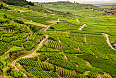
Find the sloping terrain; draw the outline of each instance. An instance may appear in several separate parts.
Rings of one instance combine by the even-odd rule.
[[[105,31],[103,23],[107,22],[111,21],[109,25],[110,26],[115,27],[115,23],[116,22],[112,21],[116,19],[111,16],[107,16],[106,17],[101,15],[102,12],[94,12],[89,9],[87,9],[93,7],[98,8],[100,8],[92,5],[79,4],[74,3],[74,5],[78,5],[75,7],[79,7],[82,6],[81,9],[80,14],[79,14],[75,12],[75,16],[73,11],[72,14],[69,9],[65,12],[67,13],[54,10],[48,9],[44,7],[36,5],[33,6],[29,5],[25,5],[22,7],[20,6],[8,5],[2,2],[0,2],[5,8],[0,9],[0,77],[6,78],[4,77],[23,78],[32,78],[36,77],[51,78],[111,78],[115,78],[116,76],[116,51],[111,48],[107,43],[106,39],[102,33],[103,33],[110,32],[106,34],[111,34],[110,38],[113,42],[115,40],[114,36],[112,39],[113,32],[115,32],[115,29],[112,29],[112,32],[109,29]],[[72,7],[74,10],[73,3],[68,2],[62,3],[64,2],[58,2],[59,5],[65,6],[64,9],[69,8],[68,5]],[[87,19],[91,19],[95,22],[97,21],[95,29],[94,27],[93,27],[93,31],[86,28],[93,26],[93,23],[91,20],[85,20]],[[88,14],[85,14],[84,17],[82,13],[86,10],[87,12],[91,12],[88,17]],[[96,19],[92,19],[97,15],[98,15],[98,17],[101,21]],[[102,32],[99,29],[99,27],[103,27],[104,31]],[[109,18],[110,19],[106,19],[104,18]],[[84,7],[88,6],[88,8]],[[93,17],[89,17],[89,16],[93,16]],[[6,9],[9,8],[10,10]],[[87,26],[82,26],[85,25]]]

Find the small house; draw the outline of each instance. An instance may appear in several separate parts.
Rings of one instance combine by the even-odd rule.
[[[115,49],[116,47],[116,40],[114,43]]]

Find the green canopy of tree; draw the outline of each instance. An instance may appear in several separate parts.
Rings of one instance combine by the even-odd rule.
[[[7,4],[12,5],[19,6],[30,5],[34,6],[34,3],[26,1],[27,0],[0,0],[1,1]]]

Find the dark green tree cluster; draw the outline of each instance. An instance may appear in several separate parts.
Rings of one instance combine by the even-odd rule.
[[[13,20],[16,22],[20,24],[24,24],[24,22],[20,20]]]
[[[3,9],[4,7],[2,3],[0,6],[0,9]]]
[[[32,25],[30,23],[30,28],[34,33],[37,32],[42,28],[43,28],[43,27]]]
[[[7,4],[12,5],[19,6],[30,5],[34,6],[34,3],[26,1],[27,0],[0,0],[3,2]]]

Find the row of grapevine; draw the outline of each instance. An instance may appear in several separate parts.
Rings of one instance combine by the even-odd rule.
[[[81,34],[70,33],[70,38],[75,41],[80,42],[85,42],[84,39],[85,35]]]
[[[41,68],[42,70],[49,71],[53,69],[51,65],[46,63],[41,63],[40,61],[40,63],[37,61],[32,60],[34,59],[20,59],[18,62],[22,65],[30,66],[35,67]]]
[[[23,45],[25,49],[29,51],[30,50],[31,50],[36,47],[36,45],[40,43],[40,41],[44,38],[42,37],[38,37],[40,36],[36,37],[36,40],[34,36],[34,39],[31,39],[31,42],[29,38],[29,41],[26,41]],[[32,42],[32,40],[33,40],[33,41]]]
[[[49,40],[49,41],[45,46],[52,48],[58,49],[62,49],[62,45],[59,43],[55,41]]]
[[[51,77],[56,78],[60,78],[56,72],[45,72],[48,73]]]
[[[36,38],[34,41],[35,44],[39,44],[40,42],[43,38],[44,37],[39,36],[37,37]]]
[[[25,65],[35,67],[37,66],[38,62],[31,59],[21,59],[18,61],[21,65]]]
[[[62,77],[69,77],[76,78],[76,72],[74,71],[61,68],[58,68],[57,73]]]
[[[49,47],[44,46],[42,47],[38,50],[36,51],[38,52],[42,52],[42,53],[44,52],[55,53],[53,52],[57,53],[55,52],[59,53],[60,51],[57,49],[47,48]]]
[[[47,61],[50,63],[58,66],[61,67],[71,70],[76,70],[77,68],[75,64],[67,61],[65,60],[58,59],[54,58],[51,58]]]
[[[22,39],[26,39],[26,37],[30,34],[28,33],[21,33],[19,34],[20,33],[16,34],[17,37]]]
[[[63,44],[67,45],[65,46],[63,46],[63,51],[66,53],[72,54],[76,54],[81,53],[80,48],[79,50],[79,46],[83,45],[81,44],[83,43],[72,40],[70,38],[66,38],[60,37],[59,38]]]
[[[11,43],[15,46],[22,47],[22,44],[27,41],[26,39],[22,39],[20,40],[14,41]]]
[[[0,74],[3,73],[3,67],[4,65],[2,61],[0,61]]]
[[[3,54],[13,46],[14,45],[10,44],[0,41],[0,55],[2,55]]]
[[[41,77],[44,78],[49,78],[54,77],[54,78],[58,76],[56,75],[51,75],[51,73],[48,73],[44,71],[41,70],[43,69],[36,67],[24,66],[23,66],[26,71],[34,75],[39,78]]]
[[[48,34],[55,37],[66,37],[64,38],[68,37],[67,34],[67,32],[55,31],[47,31],[47,35]],[[48,28],[48,30],[49,30],[49,29]],[[54,34],[53,35],[53,33],[54,33]]]
[[[36,33],[34,33],[32,37],[29,38],[30,41],[34,41],[36,37]]]
[[[86,71],[95,71],[101,73],[103,73],[103,71],[99,69],[94,67],[89,67],[91,66],[87,65],[86,61],[82,58],[76,57],[77,56],[67,55],[68,58],[70,62],[74,63],[80,66],[75,70],[80,73],[84,73]]]
[[[31,50],[36,47],[36,44],[32,41],[26,41],[23,45],[25,49],[29,51],[30,50]]]
[[[53,69],[50,64],[44,63],[38,63],[38,68],[42,68],[42,70],[49,71]]]
[[[98,72],[94,72],[92,71],[88,73],[89,77],[96,78],[98,74]]]
[[[51,53],[47,54],[44,54],[50,58],[52,57],[53,58],[59,59],[63,60],[64,58],[64,54],[58,53]]]

